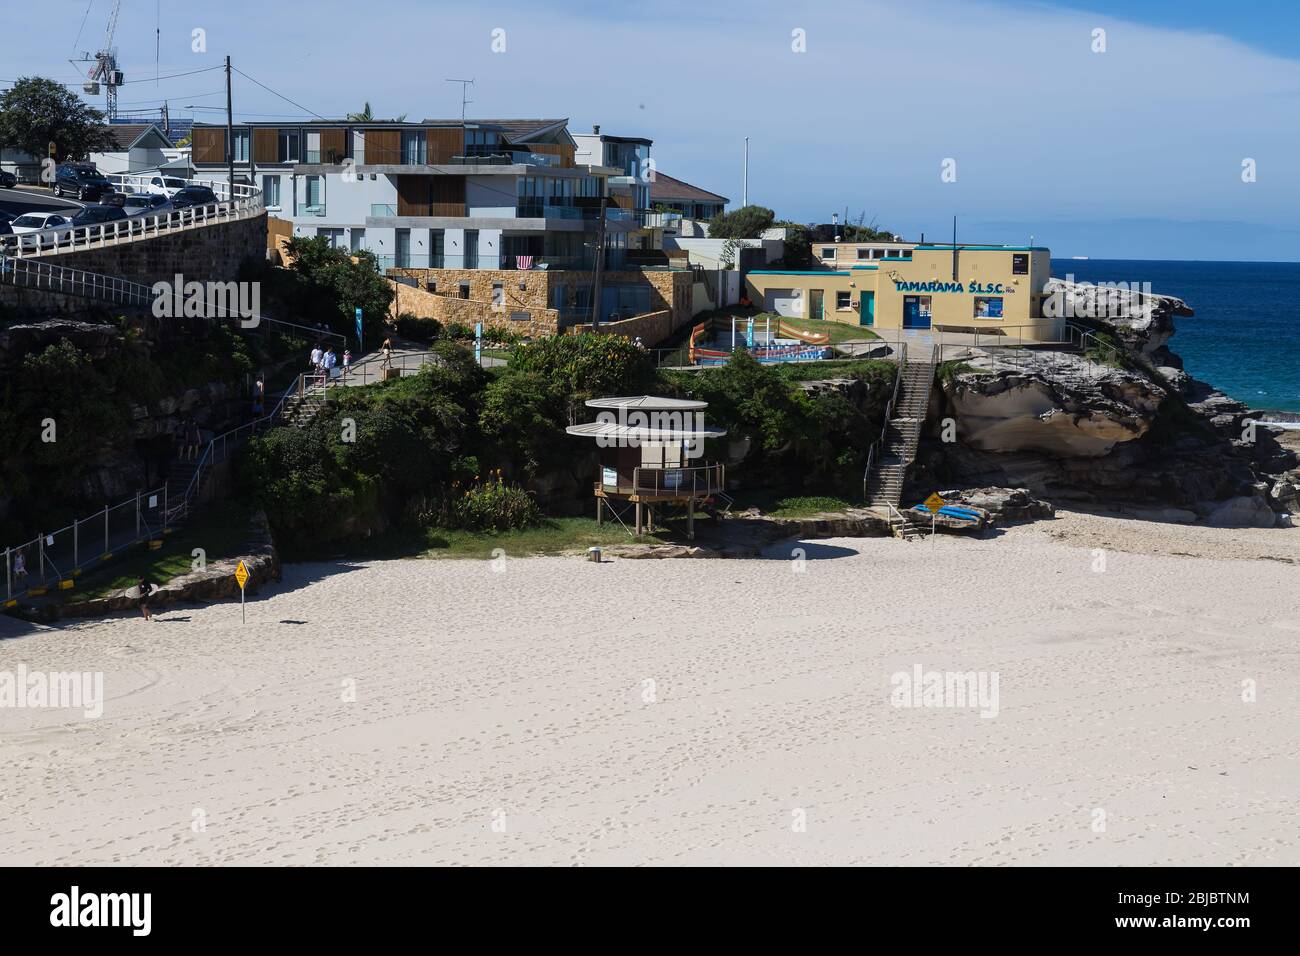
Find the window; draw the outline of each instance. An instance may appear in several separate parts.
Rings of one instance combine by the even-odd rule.
[[[974,302],[974,318],[1002,319],[1003,315],[1003,297],[975,297]]]
[[[443,230],[430,230],[430,268],[444,268],[444,252],[445,234]]]
[[[836,252],[834,247],[822,247],[820,258],[825,259],[836,259]]]
[[[270,208],[280,208],[281,204],[281,176],[264,175],[262,178],[262,188],[264,196],[264,204]]]
[[[325,215],[325,176],[315,175],[305,177],[305,213],[309,215],[316,215],[321,216]]]
[[[402,131],[401,138],[402,162],[407,165],[423,165],[427,163],[427,138],[423,130]]]
[[[410,267],[410,229],[399,229],[395,231],[395,240],[396,244],[395,255],[395,265],[399,268],[406,268]]]
[[[466,129],[465,134],[465,155],[470,156],[481,156],[501,152],[500,143],[500,135],[498,131],[479,129]]]
[[[353,227],[350,231],[350,249],[353,254],[357,253],[361,251],[365,248],[365,229]]]
[[[836,310],[851,310],[851,293],[848,291],[836,291]]]
[[[295,163],[299,161],[299,133],[295,130],[280,130],[278,137],[278,161],[282,163]]]
[[[234,162],[239,163],[246,163],[249,161],[250,139],[250,133],[247,129],[241,130],[233,130]]]
[[[459,296],[462,299],[469,299],[470,293],[470,283],[467,281],[461,281],[458,286]]]
[[[873,250],[866,248],[857,248],[857,260],[865,260],[873,258]]]
[[[499,310],[504,309],[504,287],[503,283],[495,282],[492,285],[492,291],[491,300],[493,308]]]
[[[1028,254],[1019,253],[1012,256],[1012,273],[1015,275],[1027,275],[1029,267],[1029,258]]]
[[[464,234],[465,249],[464,262],[464,268],[469,269],[478,269],[478,246],[479,234],[477,230],[466,230]]]
[[[344,230],[340,228],[317,228],[317,237],[326,239],[331,247],[337,249],[342,248]]]

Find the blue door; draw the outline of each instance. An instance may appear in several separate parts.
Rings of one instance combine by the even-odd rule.
[[[903,328],[927,329],[931,327],[930,296],[904,296]]]
[[[870,326],[874,325],[874,292],[862,292],[860,296],[859,324],[863,326]]]

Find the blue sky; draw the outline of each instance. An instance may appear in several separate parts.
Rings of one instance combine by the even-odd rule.
[[[307,7],[236,0],[217,4],[172,0],[162,4],[160,70],[165,75],[217,65],[228,51],[240,69],[315,113],[336,117],[370,99],[379,115],[459,116],[461,88],[444,77],[474,77],[470,116],[560,116],[580,132],[599,122],[607,132],[649,136],[660,169],[740,201],[743,137],[750,136],[750,200],[805,223],[847,211],[912,237],[948,237],[953,214],[966,240],[1049,244],[1056,255],[1101,258],[1300,259],[1300,167],[1300,1],[1265,0],[1236,5],[1189,0],[1031,2],[823,0],[802,4],[762,0],[636,4],[566,0],[486,2],[473,6],[397,0],[317,0]],[[155,104],[166,96],[179,116],[191,105],[223,107],[222,76],[215,71],[155,82],[155,2],[124,0],[116,42],[129,80],[119,96],[125,110]],[[49,0],[8,9],[0,79],[37,73],[74,81],[71,54],[87,0]],[[236,76],[236,113],[303,117],[303,111]],[[111,0],[93,0],[79,47],[99,44]],[[207,53],[191,52],[191,32],[206,30]],[[956,182],[940,181],[945,159],[955,160]],[[1242,162],[1255,161],[1256,182],[1242,182]],[[492,30],[504,30],[505,51],[492,52]],[[1097,29],[1105,30],[1106,52],[1092,50]],[[795,30],[807,38],[804,52],[793,50]]]

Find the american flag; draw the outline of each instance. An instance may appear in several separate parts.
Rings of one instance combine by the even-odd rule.
[[[531,270],[533,263],[533,255],[518,255],[516,258],[516,263],[517,269],[524,270]]]

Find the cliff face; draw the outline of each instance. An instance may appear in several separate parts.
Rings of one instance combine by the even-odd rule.
[[[1119,294],[1119,316],[1087,322],[1123,347],[1104,365],[1080,355],[1048,351],[1011,353],[1010,361],[977,354],[941,385],[942,399],[918,463],[917,479],[929,484],[946,481],[967,485],[1015,485],[1052,499],[1088,502],[1158,518],[1235,526],[1274,526],[1300,514],[1300,441],[1293,445],[1282,431],[1248,423],[1259,415],[1182,371],[1180,359],[1168,349],[1176,316],[1193,314],[1183,301],[1170,296]],[[1052,280],[1046,291],[1062,294],[1075,310],[1093,311],[1105,290]],[[956,422],[956,441],[943,441],[943,418]],[[1115,312],[1117,298],[1108,295],[1109,312]]]

